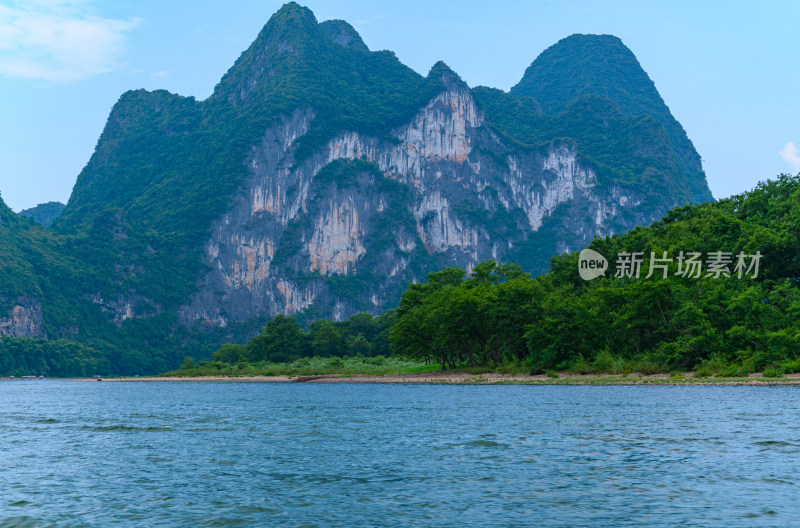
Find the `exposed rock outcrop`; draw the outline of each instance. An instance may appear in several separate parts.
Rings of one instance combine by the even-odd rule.
[[[488,126],[469,89],[463,83],[452,82],[409,122],[394,131],[395,142],[387,142],[352,131],[343,132],[314,154],[298,162],[294,155],[294,142],[311,128],[313,110],[298,111],[267,131],[248,159],[250,176],[234,205],[214,226],[205,247],[205,259],[210,268],[191,302],[181,310],[184,322],[224,325],[230,320],[302,311],[312,305],[321,313],[345,317],[359,310],[378,310],[399,292],[403,283],[424,278],[427,264],[442,261],[466,267],[486,258],[507,259],[511,250],[542,228],[560,207],[579,207],[582,217],[559,218],[557,229],[580,232],[586,241],[596,234],[612,234],[618,227],[620,210],[629,213],[625,222],[646,222],[654,219],[649,211],[638,211],[633,189],[598,189],[595,170],[581,162],[572,144],[555,142],[539,149],[521,149],[501,138]],[[316,181],[321,171],[342,160],[370,164],[374,170],[360,170],[353,181]],[[326,279],[335,276],[353,279],[353,289],[364,274],[373,278],[365,287],[343,298]],[[401,186],[407,195],[403,200],[381,189],[375,178]],[[555,242],[561,250],[578,249],[567,239]],[[374,238],[390,239],[390,243],[376,248]],[[506,230],[503,239],[495,236],[498,229]]]
[[[42,306],[40,302],[21,297],[17,299],[15,304],[6,317],[0,317],[0,337],[46,337],[42,325],[43,314],[42,310]]]

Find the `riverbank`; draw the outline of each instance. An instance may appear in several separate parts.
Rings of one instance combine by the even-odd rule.
[[[169,376],[126,378],[111,378],[102,380],[109,382],[240,382],[263,383],[365,383],[408,384],[499,385],[507,384],[522,385],[800,385],[800,375],[794,374],[778,378],[767,378],[757,374],[746,377],[727,378],[719,377],[696,377],[690,372],[678,376],[665,374],[643,375],[635,373],[624,375],[599,375],[595,374],[579,375],[560,373],[557,378],[543,375],[508,375],[492,373],[472,374],[468,372],[438,371],[413,374],[370,375],[366,374],[345,375],[335,374],[300,376]]]

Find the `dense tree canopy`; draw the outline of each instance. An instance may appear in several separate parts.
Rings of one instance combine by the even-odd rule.
[[[248,341],[246,345],[225,344],[212,354],[212,360],[232,364],[242,361],[253,363],[263,362],[274,363],[290,362],[305,357],[333,357],[356,356],[366,357],[385,356],[391,355],[389,333],[395,318],[394,310],[377,317],[364,313],[355,314],[348,321],[338,322],[319,320],[311,324],[309,331],[304,331],[296,319],[280,314],[274,318],[262,329],[261,333]]]
[[[26,338],[7,338],[0,338],[0,376],[12,376],[37,375],[59,377],[87,377],[107,372],[109,367],[107,358],[100,352],[87,346],[78,343],[62,340],[50,340]]]

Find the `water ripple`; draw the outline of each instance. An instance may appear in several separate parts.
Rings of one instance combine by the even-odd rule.
[[[51,381],[0,384],[0,527],[41,527],[354,526],[615,526],[795,526],[800,510],[795,486],[800,470],[800,425],[794,419],[800,404],[800,389],[793,387],[564,387],[416,386],[321,384],[76,383]]]

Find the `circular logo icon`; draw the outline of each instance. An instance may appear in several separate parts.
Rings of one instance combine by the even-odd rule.
[[[585,249],[580,252],[578,264],[580,277],[584,280],[591,280],[604,275],[608,268],[608,261],[602,254],[590,249]]]

